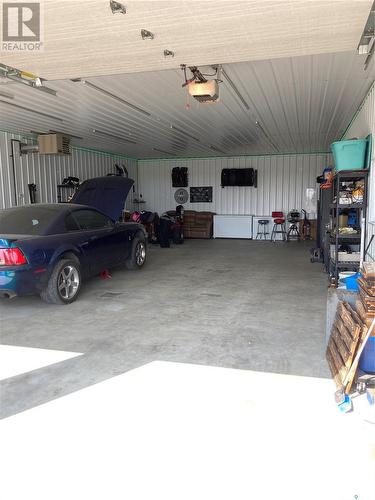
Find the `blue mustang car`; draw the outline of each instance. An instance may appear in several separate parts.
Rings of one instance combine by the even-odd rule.
[[[10,298],[18,295],[39,294],[46,302],[58,304],[69,304],[77,298],[83,280],[104,270],[123,264],[130,269],[139,269],[144,265],[146,258],[146,233],[142,225],[132,222],[117,222],[122,210],[128,193],[133,183],[132,179],[111,176],[87,180],[82,184],[70,203],[54,204],[34,204],[11,208],[0,211],[0,296]]]

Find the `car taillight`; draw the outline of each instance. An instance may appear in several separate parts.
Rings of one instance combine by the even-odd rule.
[[[17,248],[10,248],[0,249],[0,266],[15,266],[20,265],[27,264],[27,260],[23,253],[20,249],[16,247]]]

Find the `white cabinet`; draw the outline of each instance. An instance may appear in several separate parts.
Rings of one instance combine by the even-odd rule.
[[[213,238],[237,238],[252,239],[252,215],[215,215],[214,217]]]

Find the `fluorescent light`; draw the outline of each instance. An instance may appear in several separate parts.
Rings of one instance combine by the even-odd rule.
[[[106,137],[112,138],[119,141],[124,142],[130,143],[132,144],[136,144],[136,142],[125,138],[110,134],[111,133],[104,132],[96,129],[92,129],[92,132]]]
[[[0,75],[15,82],[20,83],[27,85],[32,88],[43,91],[52,95],[56,96],[57,92],[54,90],[44,86],[43,84],[43,80],[37,76],[31,73],[24,71],[19,70],[15,68],[2,64],[0,64]]]
[[[14,95],[6,92],[0,91],[0,96],[10,99],[14,99]]]
[[[231,87],[246,109],[248,110],[250,109],[249,106],[240,92],[234,83],[228,75],[224,69],[222,69],[220,73],[224,76],[228,83]]]
[[[130,103],[127,101],[96,85],[91,83],[86,80],[78,79],[73,79],[72,81],[76,82],[80,82],[89,87],[111,98],[116,100],[129,107],[147,116],[151,116],[151,113],[150,113],[135,105]]]
[[[271,146],[278,152],[279,152],[279,148],[276,146],[267,133],[264,129],[260,122],[258,121],[255,122],[256,125],[262,132]]]
[[[163,150],[157,148],[153,148],[153,151],[159,152],[165,154],[173,156],[177,156],[174,153]]]
[[[21,109],[28,112],[32,113],[58,121],[62,122],[65,121],[61,118],[57,117],[38,111],[36,111],[32,109],[12,103],[6,101],[0,100],[0,103],[6,104],[6,105]]]
[[[172,124],[171,123],[170,128],[184,135],[193,139],[198,142],[200,142],[200,139],[192,135],[176,126]]]
[[[223,151],[218,148],[211,145],[210,144],[209,148],[214,151],[224,154],[228,154],[227,153]]]

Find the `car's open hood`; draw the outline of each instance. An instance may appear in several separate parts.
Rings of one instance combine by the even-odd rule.
[[[135,180],[118,176],[107,176],[90,179],[83,182],[78,189],[71,200],[71,203],[86,205],[94,207],[107,215],[116,221],[120,218],[126,200],[129,192]]]

